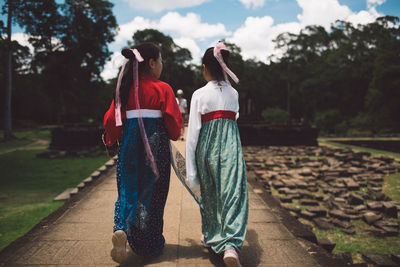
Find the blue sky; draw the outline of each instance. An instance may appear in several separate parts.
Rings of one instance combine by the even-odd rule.
[[[355,24],[365,24],[373,21],[378,17],[384,15],[400,16],[400,0],[110,0],[114,5],[113,11],[120,27],[116,40],[108,46],[114,53],[114,58],[126,44],[136,30],[148,28],[155,28],[172,37],[177,44],[190,50],[194,59],[194,63],[198,63],[204,50],[220,39],[225,39],[238,45],[242,50],[242,55],[245,59],[252,58],[266,62],[270,56],[279,56],[279,51],[275,50],[273,41],[279,33],[286,32],[298,33],[301,29],[308,25],[314,24],[323,25],[328,31],[331,24],[338,19],[349,21]],[[116,71],[110,62],[106,64],[102,76],[107,79],[116,76]],[[13,39],[23,42],[24,37],[20,29],[15,27]]]

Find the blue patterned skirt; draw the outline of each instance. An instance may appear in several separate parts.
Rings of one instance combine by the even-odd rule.
[[[150,256],[159,253],[163,248],[165,244],[165,240],[163,236],[163,214],[169,188],[170,176],[170,157],[169,136],[162,118],[143,118],[145,129],[149,142],[159,173],[159,178],[156,180],[150,161],[147,156],[141,136],[137,117],[125,120],[121,141],[117,164],[117,176],[118,198],[115,204],[114,231],[118,230],[122,230],[126,232],[130,246],[136,254],[144,256]]]
[[[196,148],[196,163],[200,182],[201,200],[203,208],[201,209],[202,223],[202,233],[207,238],[207,243],[216,253],[220,253],[228,249],[234,249],[239,252],[243,243],[245,238],[248,216],[248,197],[246,175],[246,168],[242,152],[240,138],[236,122],[228,119],[216,119],[203,123],[200,133],[198,144]]]

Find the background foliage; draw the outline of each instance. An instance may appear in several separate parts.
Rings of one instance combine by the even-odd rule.
[[[337,21],[328,32],[322,26],[308,26],[298,34],[283,33],[275,40],[276,46],[285,52],[280,59],[269,59],[268,64],[253,59],[243,60],[239,46],[227,44],[231,54],[231,68],[241,80],[236,86],[240,94],[241,120],[254,121],[267,119],[270,123],[277,110],[281,117],[273,122],[300,123],[317,126],[325,134],[377,134],[400,133],[400,43],[399,18],[386,15],[369,24],[355,26],[348,22]],[[112,4],[105,0],[67,0],[62,5],[53,0],[27,1],[8,1],[16,4],[13,18],[31,37],[32,50],[12,41],[13,69],[13,118],[17,126],[23,126],[24,120],[40,124],[47,123],[62,123],[95,121],[100,124],[111,99],[116,80],[105,81],[99,76],[110,54],[107,45],[114,40],[117,29],[116,21],[112,11]],[[146,29],[135,33],[127,46],[132,46],[144,41],[154,42],[161,47],[164,67],[161,79],[169,83],[175,91],[182,88],[185,92],[185,97],[189,99],[194,90],[204,85],[201,66],[192,64],[190,51],[175,44],[172,38],[154,29]],[[3,24],[3,31],[0,37],[0,62],[5,62],[7,42]],[[1,89],[6,84],[5,65],[0,65],[0,79]],[[3,13],[7,14],[8,4],[2,6]],[[0,94],[4,98],[4,89]]]

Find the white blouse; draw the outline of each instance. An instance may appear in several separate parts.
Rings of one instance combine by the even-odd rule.
[[[187,136],[186,137],[186,172],[189,185],[193,187],[199,184],[197,173],[195,154],[200,131],[202,126],[201,115],[218,110],[224,110],[236,112],[236,120],[239,116],[238,92],[232,87],[224,81],[219,82],[215,81],[209,81],[204,87],[200,88],[193,93],[190,106],[190,111]]]

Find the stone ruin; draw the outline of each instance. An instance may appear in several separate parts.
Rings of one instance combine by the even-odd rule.
[[[392,200],[382,192],[383,181],[386,175],[400,172],[400,161],[386,156],[371,157],[369,152],[355,152],[350,149],[327,147],[275,147],[248,146],[243,148],[248,171],[252,171],[258,180],[269,193],[273,189],[278,192],[277,197],[283,207],[289,211],[294,218],[303,218],[321,230],[329,230],[337,227],[343,232],[353,236],[357,231],[352,222],[360,219],[369,225],[367,232],[372,235],[383,237],[399,235],[399,221],[398,214],[400,210],[400,202]],[[334,249],[335,243],[325,240],[318,240],[329,252]],[[295,200],[307,209],[301,209],[292,204]],[[373,262],[370,253],[362,256],[369,262]]]
[[[95,125],[87,124],[66,124],[52,129],[51,134],[51,142],[49,148],[45,151],[37,154],[37,157],[42,158],[52,158],[75,157],[94,157],[104,155],[104,146],[102,142],[102,134],[105,130],[103,128]]]

